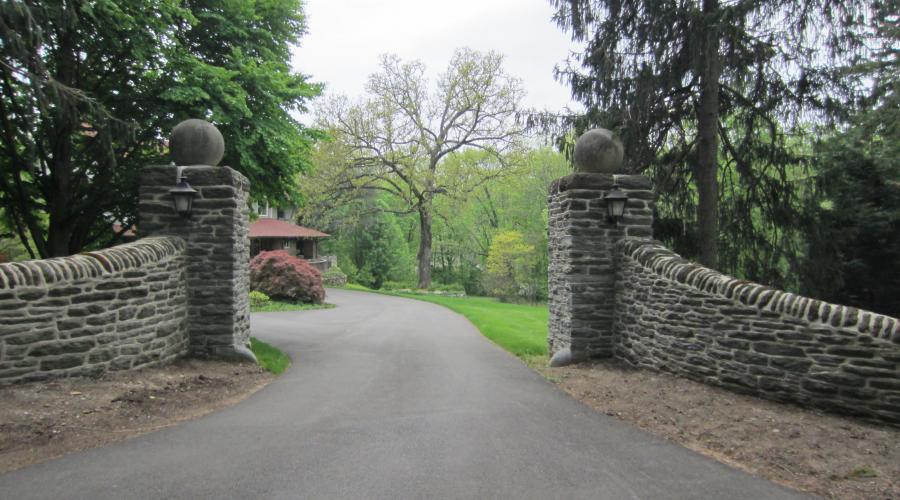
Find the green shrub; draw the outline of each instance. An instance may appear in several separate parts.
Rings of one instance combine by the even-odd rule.
[[[454,283],[447,284],[437,283],[432,283],[428,290],[428,291],[440,294],[444,294],[464,296],[466,295],[466,291],[462,285]]]
[[[269,296],[262,292],[253,290],[255,291],[250,291],[249,296],[250,304],[251,308],[261,308],[266,306],[272,302]]]
[[[338,266],[334,266],[323,273],[322,280],[324,286],[345,286],[348,281],[348,277]]]
[[[389,291],[410,290],[416,290],[416,283],[411,281],[385,281],[383,284],[381,289]]]
[[[466,296],[466,292],[462,286],[458,284],[452,284],[432,283],[428,290],[418,289],[416,283],[412,281],[386,281],[380,290],[401,293],[428,294],[454,296]]]

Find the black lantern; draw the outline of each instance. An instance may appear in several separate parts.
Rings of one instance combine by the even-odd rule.
[[[174,208],[177,213],[185,218],[190,217],[192,209],[192,203],[197,191],[190,186],[185,175],[181,174],[180,179],[176,186],[169,191],[172,196]]]
[[[628,197],[626,193],[620,190],[617,182],[614,178],[614,182],[612,188],[604,197],[606,203],[608,220],[616,223],[623,217]]]

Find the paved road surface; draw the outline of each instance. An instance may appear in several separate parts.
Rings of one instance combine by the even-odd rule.
[[[267,498],[394,498],[552,499],[799,498],[794,493],[660,440],[582,406],[484,338],[463,317],[433,304],[364,293],[330,290],[328,300],[339,305],[334,310],[257,314],[252,319],[252,334],[280,346],[295,362],[287,374],[241,404],[197,420],[100,449],[83,452],[0,476],[0,499],[54,498],[182,498],[186,499]]]

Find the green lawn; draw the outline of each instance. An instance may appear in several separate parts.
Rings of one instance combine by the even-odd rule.
[[[478,297],[449,297],[436,295],[377,292],[435,303],[441,305],[461,314],[474,324],[483,335],[509,352],[529,362],[540,362],[539,358],[545,358],[547,354],[547,340],[548,310],[546,305],[535,305],[503,303],[494,298]],[[358,285],[347,286],[351,290],[374,291]]]
[[[259,340],[251,336],[251,350],[257,358],[259,366],[275,374],[280,374],[286,370],[291,363],[290,358],[280,350],[269,344]]]
[[[335,305],[327,303],[319,304],[294,303],[277,301],[272,301],[261,307],[255,307],[251,306],[251,312],[278,312],[295,311],[321,309],[327,309],[335,307]]]
[[[522,357],[547,356],[547,336],[548,310],[546,305],[535,305],[503,303],[494,298],[480,297],[451,297],[411,294],[397,294],[410,298],[439,304],[463,315],[477,327],[484,336],[516,356]]]

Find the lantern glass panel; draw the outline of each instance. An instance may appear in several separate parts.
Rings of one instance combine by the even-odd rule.
[[[611,218],[617,219],[621,218],[624,214],[625,207],[626,203],[626,199],[616,199],[610,200],[608,206],[610,214],[609,214]]]
[[[184,215],[190,213],[192,208],[192,204],[193,194],[189,193],[178,193],[173,195],[175,211],[180,214]]]

